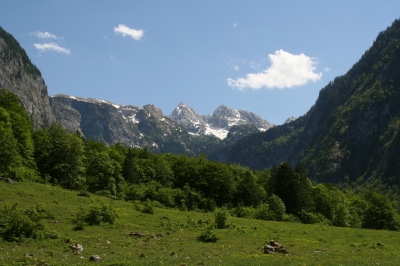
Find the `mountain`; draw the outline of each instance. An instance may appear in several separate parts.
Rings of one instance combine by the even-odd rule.
[[[170,115],[171,120],[185,128],[188,132],[197,135],[203,135],[209,132],[210,128],[208,124],[203,120],[202,116],[196,113],[191,107],[186,105],[183,103],[179,103],[178,105],[173,111]]]
[[[61,95],[50,96],[50,103],[56,118],[69,132],[73,132],[80,131],[85,138],[102,142],[108,145],[112,145],[118,142],[126,146],[133,147],[148,147],[152,152],[161,153],[186,154],[192,156],[206,152],[214,147],[218,147],[220,140],[213,136],[196,136],[189,134],[185,128],[172,121],[169,116],[165,116],[160,109],[151,104],[140,107],[129,105],[117,105],[109,101],[77,97],[59,94]]]
[[[253,125],[260,131],[265,131],[274,126],[259,116],[253,113],[241,110],[235,110],[223,105],[219,106],[212,114],[202,116],[196,113],[190,106],[180,103],[170,115],[171,119],[185,128],[191,133],[197,135],[213,135],[221,139],[226,138],[231,127],[241,125]]]
[[[148,147],[153,152],[195,155],[208,153],[216,148],[226,145],[230,145],[238,141],[242,137],[273,126],[255,114],[243,111],[236,111],[221,105],[208,119],[215,122],[210,125],[190,107],[181,103],[175,109],[170,116],[164,116],[162,110],[150,104],[140,107],[129,105],[117,105],[108,101],[89,98],[84,98],[60,94],[49,97],[52,110],[57,120],[70,132],[79,131],[85,138],[102,142],[108,145],[112,145],[118,142],[129,147]],[[222,135],[225,139],[221,140]]]
[[[180,103],[171,116],[165,116],[160,109],[151,104],[141,107],[130,105],[116,105],[109,101],[63,95],[48,96],[47,88],[38,68],[32,64],[25,51],[14,38],[0,27],[0,87],[16,94],[20,99],[36,130],[42,127],[49,127],[54,121],[58,121],[71,132],[79,131],[84,137],[111,145],[117,143],[132,147],[147,147],[154,152],[195,155],[206,154],[222,145],[232,144],[242,137],[255,132],[254,129],[249,130],[246,126],[240,128],[240,125],[253,124],[260,130],[265,130],[272,126],[260,117],[252,113],[244,111],[237,111],[221,105],[212,115],[200,116],[191,108]],[[232,126],[239,126],[233,129],[232,133],[228,134]]]
[[[396,20],[392,25],[378,35],[372,46],[350,70],[344,75],[336,78],[320,91],[317,101],[305,115],[291,122],[272,128],[265,132],[256,134],[243,138],[234,145],[221,148],[210,155],[209,158],[229,162],[235,162],[247,166],[260,169],[277,165],[284,161],[288,161],[293,166],[301,163],[313,179],[325,182],[359,181],[364,180],[373,184],[400,185],[400,157],[398,153],[400,146],[400,20]]]
[[[39,70],[36,66],[32,64],[24,49],[23,49],[15,38],[0,27],[0,89],[3,88],[16,94],[20,99],[25,109],[32,121],[35,129],[50,125],[55,119],[49,103],[47,88]]]
[[[285,120],[285,124],[288,123],[289,123],[296,120],[296,118],[292,116],[290,117],[289,118]]]

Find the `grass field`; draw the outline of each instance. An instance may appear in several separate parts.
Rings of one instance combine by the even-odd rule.
[[[231,226],[227,229],[214,229],[213,231],[219,238],[218,243],[203,243],[196,240],[197,236],[204,232],[214,218],[211,213],[189,212],[170,209],[154,208],[154,214],[145,214],[136,210],[133,203],[114,200],[98,196],[82,197],[75,191],[70,191],[48,185],[25,182],[13,185],[0,181],[0,208],[7,204],[18,203],[18,207],[24,209],[39,204],[55,216],[55,219],[44,221],[46,228],[57,231],[61,237],[57,239],[35,240],[25,243],[7,242],[0,239],[0,265],[84,265],[91,264],[114,265],[400,265],[400,236],[399,232],[356,229],[266,221],[229,217],[228,222]],[[91,204],[109,204],[119,214],[113,226],[87,226],[81,231],[74,231],[72,219],[82,205],[85,209]],[[263,254],[262,248],[271,239],[275,239],[285,246],[290,254]],[[81,244],[84,250],[79,254],[74,254],[66,240]],[[89,262],[90,255],[100,255],[102,262]],[[144,237],[129,236],[130,231],[144,233]],[[150,235],[163,234],[154,239]],[[173,252],[177,256],[170,256]],[[143,253],[145,257],[139,257]]]

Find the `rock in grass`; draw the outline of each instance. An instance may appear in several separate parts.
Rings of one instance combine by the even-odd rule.
[[[101,257],[98,255],[91,255],[89,259],[91,261],[101,261]]]
[[[129,235],[131,236],[140,237],[144,237],[145,235],[145,234],[138,232],[130,232]]]
[[[264,254],[271,254],[275,253],[275,252],[284,254],[288,254],[288,252],[285,247],[276,241],[274,240],[270,240],[269,246],[268,244],[263,247],[262,249],[264,252]]]
[[[83,251],[83,248],[81,244],[76,243],[72,243],[70,246],[70,248],[74,251],[78,252],[79,253]]]

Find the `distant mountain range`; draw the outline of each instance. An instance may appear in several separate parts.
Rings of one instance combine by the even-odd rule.
[[[103,142],[109,145],[119,142],[125,145],[133,147],[143,147],[148,146],[153,152],[164,152],[185,153],[193,155],[210,152],[204,148],[190,148],[194,143],[201,142],[212,143],[213,147],[219,147],[227,143],[232,144],[233,134],[228,135],[232,127],[236,133],[234,139],[238,140],[245,135],[266,130],[274,126],[255,114],[247,111],[237,110],[221,105],[210,115],[199,116],[190,106],[180,103],[169,116],[164,115],[162,110],[150,104],[142,107],[130,105],[117,105],[108,101],[64,95],[57,95],[49,97],[51,107],[57,121],[61,123],[71,132],[79,131],[87,138]],[[181,147],[176,150],[176,146],[171,150],[172,146],[178,142]],[[244,125],[254,125],[251,129]],[[241,127],[247,129],[242,131]]]
[[[25,52],[11,35],[0,28],[0,86],[17,94],[33,122],[35,129],[48,125],[57,120],[71,132],[80,131],[86,138],[103,142],[110,146],[118,142],[130,147],[148,147],[152,152],[194,155],[205,154],[210,159],[224,162],[237,163],[255,169],[268,168],[287,160],[293,167],[301,163],[312,179],[323,182],[366,182],[372,186],[388,186],[395,191],[400,184],[400,21],[396,20],[391,26],[379,34],[373,45],[345,75],[336,78],[322,89],[316,102],[305,115],[295,119],[291,117],[282,125],[274,126],[255,114],[250,112],[232,109],[222,105],[209,115],[199,115],[190,106],[180,103],[169,116],[164,115],[160,109],[151,104],[140,107],[128,105],[120,106],[107,101],[63,95],[48,97],[47,89],[39,71],[31,62]]]

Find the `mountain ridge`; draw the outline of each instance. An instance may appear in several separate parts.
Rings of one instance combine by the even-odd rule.
[[[265,132],[245,137],[232,146],[221,148],[211,154],[208,158],[230,162],[240,163],[251,168],[261,169],[279,165],[282,161],[287,161],[293,166],[301,164],[307,169],[311,177],[317,181],[338,183],[347,180],[354,182],[359,179],[374,183],[379,181],[386,185],[400,184],[400,162],[395,151],[400,149],[400,135],[397,130],[399,128],[400,108],[398,104],[400,100],[400,62],[400,20],[395,20],[392,25],[378,35],[371,48],[367,50],[358,62],[352,66],[345,75],[337,77],[320,91],[317,101],[305,115],[289,123],[275,127]]]
[[[15,94],[20,98],[21,102],[32,121],[35,130],[36,130],[42,127],[49,127],[55,119],[49,104],[47,87],[42,77],[39,69],[33,64],[24,50],[13,36],[0,27],[0,89],[3,88]]]

